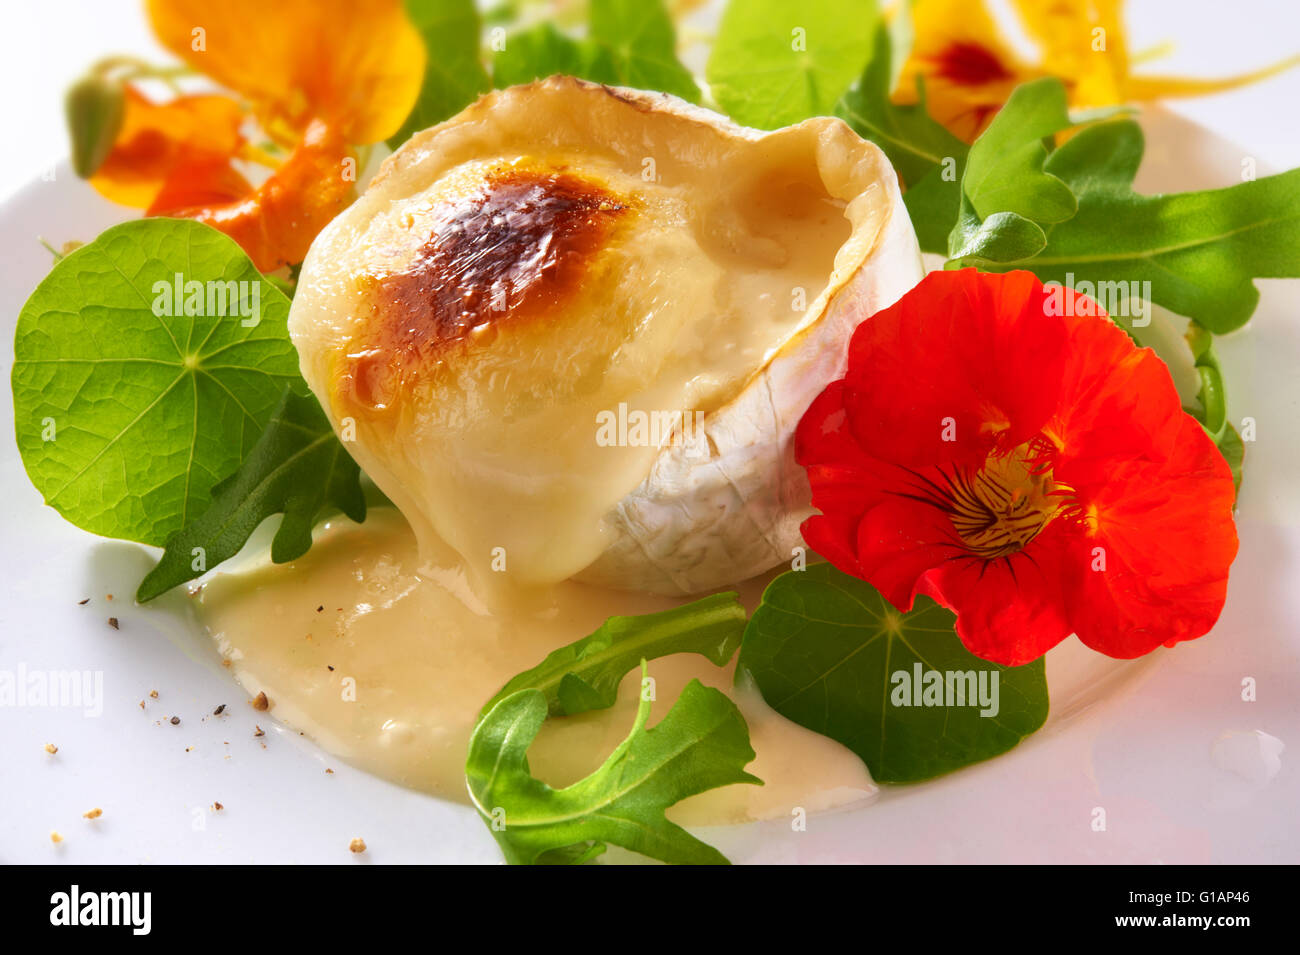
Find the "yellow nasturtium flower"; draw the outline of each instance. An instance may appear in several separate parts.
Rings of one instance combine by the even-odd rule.
[[[1122,0],[1012,0],[1018,17],[1040,54],[1034,63],[1024,60],[1004,39],[983,0],[911,0],[913,44],[902,70],[894,99],[903,104],[917,101],[917,77],[923,80],[930,115],[968,143],[979,135],[1019,83],[1052,75],[1064,81],[1072,107],[1088,108],[1180,96],[1202,95],[1246,85],[1300,63],[1300,56],[1245,74],[1221,78],[1203,79],[1134,74],[1124,35]]]
[[[265,131],[278,138],[286,129],[300,134],[313,119],[324,120],[354,145],[380,141],[398,131],[417,99],[424,75],[425,53],[423,41],[406,16],[401,0],[202,0],[146,0],[150,23],[162,44],[196,70],[249,100]]]
[[[146,0],[147,13],[159,41],[194,70],[216,81],[234,95],[182,95],[157,103],[128,79],[121,122],[110,150],[89,181],[109,199],[145,209],[147,214],[179,216],[205,221],[236,239],[263,272],[301,261],[314,236],[352,199],[356,169],[355,146],[381,141],[399,129],[415,103],[423,80],[426,56],[423,41],[406,16],[401,0],[153,0]],[[270,166],[274,173],[256,188],[232,165],[236,158]],[[248,142],[250,118],[281,152],[279,158]]]

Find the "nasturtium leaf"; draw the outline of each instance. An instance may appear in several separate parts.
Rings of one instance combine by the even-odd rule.
[[[641,662],[680,652],[698,653],[719,667],[725,665],[739,647],[748,615],[732,593],[714,595],[663,612],[632,616],[611,616],[593,634],[553,651],[541,663],[511,679],[482,709],[485,713],[507,696],[527,687],[544,691],[550,715],[570,715],[613,706],[622,677]]]
[[[873,37],[879,16],[876,4],[867,0],[806,0],[797,4],[782,0],[731,0],[726,8],[705,70],[712,94],[719,106],[740,124],[770,130],[831,112],[851,83],[859,77],[872,52]]]
[[[263,434],[235,473],[212,489],[212,505],[168,540],[162,558],[141,583],[136,597],[141,603],[196,577],[237,553],[264,519],[280,512],[284,515],[272,541],[271,559],[279,564],[297,558],[310,549],[312,528],[318,519],[332,509],[339,509],[356,522],[364,521],[367,506],[359,480],[360,469],[339,442],[316,398],[286,389]]]
[[[728,784],[762,782],[743,769],[755,757],[743,716],[727,696],[692,679],[667,715],[653,727],[646,726],[652,704],[643,697],[631,732],[594,773],[565,788],[556,790],[530,774],[526,753],[548,715],[547,695],[539,689],[522,689],[496,703],[480,721],[470,741],[465,775],[471,799],[511,864],[587,862],[610,843],[665,862],[681,864],[726,864],[726,857],[665,818],[663,810],[689,796]]]
[[[586,36],[577,40],[546,21],[507,35],[503,49],[493,53],[493,84],[499,88],[559,74],[574,76],[594,82],[667,92],[693,102],[699,100],[699,90],[691,74],[677,58],[675,32],[671,18],[662,0],[591,0]]]
[[[480,19],[474,0],[406,0],[405,7],[408,16],[423,40],[427,54],[424,77],[416,103],[399,130],[386,141],[394,150],[416,132],[436,124],[456,114],[492,86],[480,58]]]
[[[890,28],[881,22],[876,29],[871,56],[864,72],[836,103],[834,112],[862,136],[883,149],[905,185],[904,199],[923,251],[947,253],[949,236],[957,217],[960,201],[961,178],[969,147],[927,114],[923,84],[918,76],[919,103],[912,105],[897,105],[890,100],[892,64],[897,58],[890,54]]]
[[[666,92],[693,102],[699,100],[699,90],[690,72],[677,58],[675,27],[663,0],[590,0],[588,39],[602,50],[611,71],[611,78],[600,80],[630,87]]]
[[[1049,709],[1043,659],[1014,669],[991,663],[969,654],[953,631],[954,614],[921,595],[910,613],[899,613],[872,586],[823,563],[801,571],[784,573],[768,586],[745,634],[737,671],[748,671],[768,704],[790,720],[842,743],[863,759],[877,783],[904,783],[925,780],[1006,752],[1043,725]],[[943,679],[939,705],[934,705],[931,683]]]
[[[503,48],[492,55],[493,84],[499,88],[525,83],[557,74],[568,75],[591,79],[591,49],[565,34],[549,21],[544,21],[528,28],[507,35]]]
[[[59,261],[31,295],[18,317],[12,378],[17,444],[29,477],[49,505],[74,524],[93,533],[159,546],[207,507],[212,486],[233,472],[264,430],[286,384],[301,382],[297,354],[287,334],[288,299],[260,275],[237,243],[208,226],[189,220],[150,218],[115,226]]]

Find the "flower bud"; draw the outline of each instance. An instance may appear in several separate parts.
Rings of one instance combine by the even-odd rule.
[[[72,166],[79,177],[88,178],[97,171],[109,154],[122,124],[125,104],[125,95],[122,83],[94,74],[87,74],[70,87],[65,98],[65,111],[71,142]]]

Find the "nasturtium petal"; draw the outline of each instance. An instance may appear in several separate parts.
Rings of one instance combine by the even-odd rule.
[[[125,89],[123,117],[111,150],[88,181],[100,194],[113,201],[143,210],[153,203],[168,181],[177,175],[193,179],[195,170],[217,168],[228,163],[244,142],[240,129],[245,114],[239,103],[225,96],[205,94],[180,96],[166,102],[156,102],[129,84]]]
[[[780,0],[731,0],[725,11],[705,72],[715,101],[738,123],[763,129],[773,129],[831,112],[843,93],[861,73],[870,56],[878,14],[875,3],[858,0],[807,0],[798,4]]]
[[[154,31],[163,44],[192,67],[251,100],[268,131],[301,131],[315,117],[339,128],[350,143],[380,142],[398,130],[416,102],[425,74],[425,44],[407,16],[401,0],[241,0],[148,0],[147,8]]]
[[[781,575],[768,587],[746,630],[737,670],[750,674],[769,705],[788,719],[842,743],[863,759],[877,783],[904,783],[925,780],[1006,752],[1043,725],[1049,711],[1043,659],[1020,667],[1003,667],[967,652],[953,630],[955,615],[926,597],[918,596],[911,612],[899,612],[870,585],[825,563]],[[945,682],[943,704],[925,703],[924,684],[935,671]],[[994,705],[973,704],[966,691],[972,686],[989,688]],[[953,673],[953,699],[962,705],[949,705],[946,686]]]
[[[918,95],[918,78],[923,78],[930,115],[963,140],[972,143],[1019,84],[1043,73],[1022,61],[1005,41],[983,0],[912,0],[912,45],[899,77],[894,99],[901,103],[915,103]]]
[[[173,193],[176,180],[171,180],[150,209],[150,214],[163,214],[193,219],[208,224],[234,239],[262,272],[269,272],[286,265],[301,264],[317,234],[352,201],[355,195],[354,169],[355,155],[337,130],[320,121],[312,121],[291,154],[275,173],[248,194],[216,202],[184,205],[185,198],[194,198],[202,192],[185,183]],[[220,180],[214,174],[208,185]],[[164,208],[164,200],[173,200]]]
[[[212,486],[233,472],[262,432],[286,384],[299,381],[298,358],[285,330],[289,300],[261,276],[235,242],[205,225],[186,220],[151,218],[118,225],[59,261],[26,302],[17,322],[12,380],[17,444],[29,476],[48,504],[74,524],[96,534],[159,545],[207,507]],[[205,283],[201,310],[212,314],[176,314],[174,294],[162,295],[163,282],[174,290],[178,274],[183,282]]]
[[[1122,0],[1055,0],[1051,3],[1043,3],[1038,0],[1014,0],[1014,7],[1026,32],[1039,47],[1044,67],[1054,75],[1069,79],[1072,103],[1080,105],[1102,105],[1124,102],[1127,97],[1125,86],[1130,67],[1122,15]]]

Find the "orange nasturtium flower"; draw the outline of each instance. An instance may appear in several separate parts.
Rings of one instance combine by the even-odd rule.
[[[315,235],[352,199],[357,163],[353,147],[382,140],[399,129],[418,97],[425,66],[424,43],[405,15],[401,0],[225,0],[217,5],[203,0],[146,0],[149,18],[159,41],[192,68],[221,84],[236,95],[183,95],[158,103],[127,82],[121,122],[109,153],[89,180],[99,192],[112,200],[145,209],[147,214],[196,218],[234,237],[263,272],[301,261]],[[237,160],[270,166],[271,176],[255,187],[233,163]],[[251,118],[279,156],[249,142]]]
[[[830,384],[807,410],[796,431],[796,458],[808,471],[816,514],[801,527],[806,542],[840,569],[870,582],[899,610],[909,610],[920,593],[955,611],[957,634],[970,652],[1002,665],[1031,662],[1073,633],[1086,645],[1112,657],[1130,658],[1207,633],[1219,617],[1238,543],[1233,517],[1234,487],[1229,466],[1201,425],[1183,409],[1168,368],[1150,349],[1140,348],[1092,300],[1060,287],[1048,289],[1030,272],[995,274],[966,270],[932,272],[895,304],[859,326],[851,340],[845,377]]]
[[[1065,82],[1072,107],[1091,108],[1170,97],[1201,95],[1249,84],[1300,63],[1300,56],[1245,74],[1209,80],[1132,74],[1132,59],[1125,44],[1122,13],[1123,0],[1012,0],[1020,21],[1041,54],[1038,63],[1025,62],[1000,35],[995,21],[982,0],[912,0],[913,45],[903,67],[894,99],[901,103],[917,102],[917,77],[923,80],[930,115],[968,143],[979,135],[1019,83],[1052,75]]]

